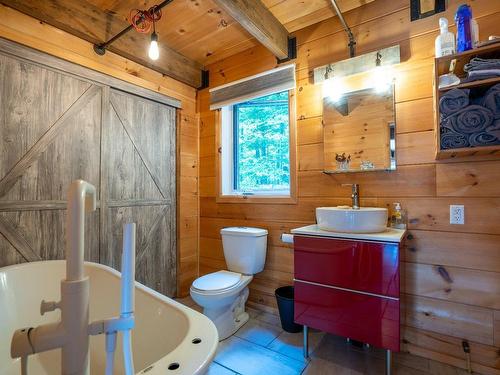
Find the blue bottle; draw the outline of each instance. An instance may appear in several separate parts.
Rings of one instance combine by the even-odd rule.
[[[459,6],[455,15],[455,21],[457,28],[457,51],[458,53],[466,51],[472,49],[471,21],[472,19],[472,11],[469,5],[465,4]]]

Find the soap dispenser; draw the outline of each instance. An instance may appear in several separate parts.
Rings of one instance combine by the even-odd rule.
[[[455,43],[455,37],[453,33],[448,30],[448,20],[442,16],[439,20],[440,31],[440,35],[436,38],[435,43],[435,57],[440,57],[453,54],[456,52]]]
[[[393,202],[393,208],[391,216],[391,226],[392,228],[401,229],[406,229],[406,214],[404,210],[402,208],[400,203],[399,202],[395,202],[394,204]]]

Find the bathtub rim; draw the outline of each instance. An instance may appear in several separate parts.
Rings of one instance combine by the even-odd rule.
[[[158,301],[171,305],[182,313],[188,321],[188,331],[178,346],[172,351],[157,361],[148,365],[145,369],[136,369],[136,374],[145,374],[152,375],[170,373],[178,375],[181,374],[191,375],[204,374],[208,369],[215,356],[219,340],[217,329],[211,320],[202,314],[136,281],[135,282],[135,287],[143,292],[148,294]],[[0,274],[7,272],[35,266],[42,266],[49,263],[53,265],[60,265],[65,267],[65,260],[43,260],[39,261],[20,263],[3,267],[0,267]],[[120,272],[108,266],[90,261],[84,261],[84,269],[88,267],[93,268],[100,269],[119,279],[122,277]],[[180,367],[176,370],[168,371],[168,366],[173,363],[179,363]],[[206,338],[199,344],[193,344],[192,340],[201,336]]]

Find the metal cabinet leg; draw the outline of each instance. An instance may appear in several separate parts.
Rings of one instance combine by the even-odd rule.
[[[308,327],[304,325],[303,328],[303,355],[305,359],[307,359],[309,358],[308,345]]]
[[[386,369],[385,374],[387,375],[391,375],[392,373],[392,354],[391,350],[386,350]]]

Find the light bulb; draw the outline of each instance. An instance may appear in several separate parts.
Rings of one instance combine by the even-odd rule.
[[[159,57],[158,37],[156,33],[154,31],[151,35],[151,40],[149,48],[149,53],[148,51],[149,58],[153,60],[157,60]]]
[[[389,90],[394,80],[394,72],[391,66],[377,66],[372,72],[372,85],[375,89],[375,91],[379,93],[383,93]]]
[[[342,84],[338,78],[332,78],[325,80],[323,84],[323,98],[327,98],[333,102],[335,102],[339,101],[344,93],[344,88]]]

